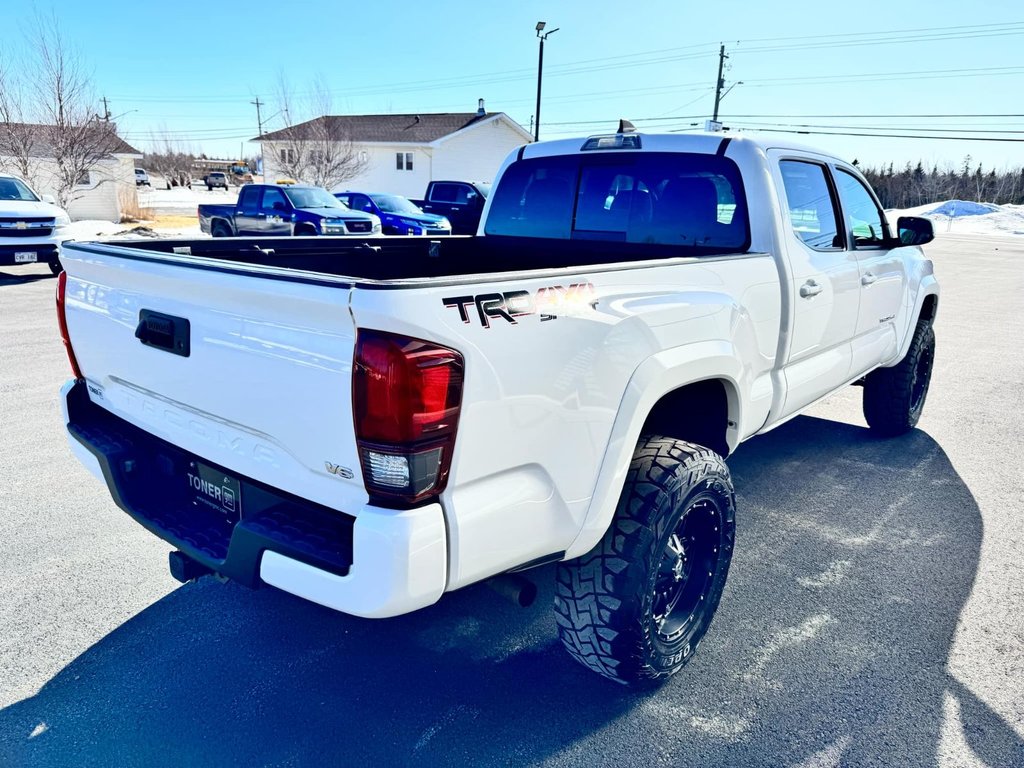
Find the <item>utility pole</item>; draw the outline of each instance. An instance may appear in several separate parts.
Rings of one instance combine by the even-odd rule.
[[[724,70],[724,61],[728,58],[725,53],[725,47],[723,43],[720,47],[720,53],[718,69],[718,74],[716,84],[716,91],[713,116],[712,121],[717,123],[719,112],[719,107],[722,96],[722,91],[724,87],[723,68]]]
[[[105,122],[109,122],[111,115],[109,108],[108,98],[104,96],[101,100],[104,106],[104,113],[102,118]]]
[[[265,105],[265,102],[261,102],[258,95],[254,101],[249,103],[256,106],[258,126],[258,132],[261,137],[263,133],[261,114],[261,106]]]
[[[256,106],[258,126],[258,137],[262,138],[263,134],[261,112],[261,108],[265,103],[260,101],[258,95],[254,101],[250,103]],[[260,149],[260,154],[259,161],[262,165],[263,176],[262,180],[265,181],[266,173],[266,159],[264,155],[263,143],[261,139],[259,143]],[[253,169],[254,173],[257,169]]]

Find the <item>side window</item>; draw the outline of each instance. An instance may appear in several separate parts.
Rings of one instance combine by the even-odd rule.
[[[435,202],[445,202],[452,203],[456,202],[457,194],[457,185],[451,184],[434,184],[431,190],[430,197],[430,201]]]
[[[846,217],[847,228],[853,234],[855,246],[864,246],[881,245],[885,243],[886,233],[883,216],[870,193],[862,182],[852,174],[842,169],[838,169],[835,178]]]
[[[350,195],[346,194],[336,195],[337,199],[345,206],[351,208],[352,206],[352,200]]]
[[[373,206],[368,196],[361,194],[353,194],[351,197],[350,207],[355,210],[366,211],[372,212]]]
[[[791,224],[798,237],[810,247],[817,249],[843,248],[844,244],[839,232],[835,203],[828,183],[824,166],[815,163],[791,160],[780,161],[780,170],[785,190]]]
[[[287,210],[288,206],[284,194],[279,190],[274,187],[265,189],[262,201],[262,210]]]
[[[237,205],[239,209],[254,212],[258,206],[258,199],[260,192],[260,188],[253,186],[247,186],[242,188]]]

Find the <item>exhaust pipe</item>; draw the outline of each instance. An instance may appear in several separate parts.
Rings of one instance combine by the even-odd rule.
[[[511,601],[520,607],[525,608],[533,604],[537,597],[538,589],[535,583],[517,573],[504,573],[490,578],[485,582],[493,591]]]

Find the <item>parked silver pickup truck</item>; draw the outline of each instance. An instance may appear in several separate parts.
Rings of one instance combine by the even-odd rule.
[[[65,419],[73,452],[106,484],[121,509],[172,545],[171,568],[183,580],[212,572],[254,586],[266,583],[340,611],[371,617],[393,616],[432,604],[447,592],[506,573],[557,562],[555,612],[562,641],[575,659],[604,676],[624,683],[662,681],[687,663],[707,631],[723,593],[735,541],[737,507],[726,459],[743,441],[770,430],[839,388],[862,384],[866,422],[882,436],[912,430],[921,415],[931,376],[939,287],[920,246],[933,238],[929,221],[904,217],[892,228],[858,170],[842,160],[796,145],[719,136],[623,133],[526,145],[508,157],[486,206],[481,236],[434,241],[249,238],[69,244],[58,294],[59,319],[75,377],[64,386]]]

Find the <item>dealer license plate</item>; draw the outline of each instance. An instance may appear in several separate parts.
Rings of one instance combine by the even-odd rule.
[[[190,463],[186,478],[195,505],[203,506],[222,515],[233,522],[237,522],[241,515],[241,490],[239,480],[197,461]]]
[[[15,263],[33,263],[37,261],[37,253],[25,251],[26,252],[15,252],[14,257]]]

